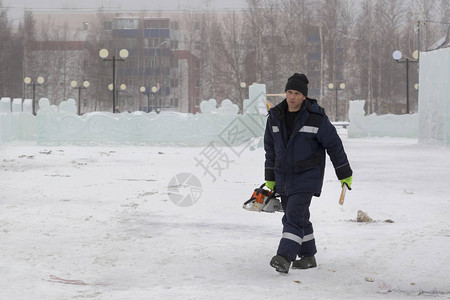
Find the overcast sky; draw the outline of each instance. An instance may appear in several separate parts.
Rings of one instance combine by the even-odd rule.
[[[41,11],[65,8],[88,9],[96,9],[103,6],[106,9],[123,9],[138,10],[142,9],[151,10],[174,10],[197,9],[203,10],[207,8],[206,2],[211,2],[212,8],[221,10],[228,9],[239,9],[247,7],[246,0],[212,0],[208,1],[204,0],[123,0],[38,0],[3,0],[3,7],[9,7],[9,15],[12,17],[18,17],[23,16],[24,8]]]
[[[36,11],[54,11],[60,9],[66,9],[73,8],[81,10],[97,9],[101,7],[106,9],[117,10],[123,9],[134,10],[184,10],[188,9],[201,10],[207,9],[207,2],[211,2],[211,8],[219,10],[236,9],[242,9],[247,7],[246,0],[162,0],[3,0],[2,8],[8,7],[8,16],[15,22],[20,21],[23,17],[25,8]]]

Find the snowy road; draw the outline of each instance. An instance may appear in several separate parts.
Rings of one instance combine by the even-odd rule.
[[[353,190],[348,192],[343,208],[338,205],[339,184],[328,160],[323,191],[321,198],[314,198],[311,210],[318,250],[317,259],[319,267],[309,270],[293,270],[287,275],[279,275],[267,264],[276,251],[281,232],[281,214],[267,214],[244,211],[241,206],[263,179],[263,149],[246,150],[239,156],[228,148],[220,148],[220,159],[206,171],[198,162],[206,152],[204,147],[106,146],[41,146],[33,144],[0,145],[0,299],[312,299],[388,299],[431,298],[450,299],[449,268],[450,226],[450,149],[419,145],[416,140],[387,138],[367,139],[348,139],[344,137],[344,142],[354,173]],[[173,177],[183,172],[193,174],[201,183],[201,193],[197,203],[189,207],[179,207],[172,202],[167,187]],[[357,210],[365,211],[376,223],[355,223]],[[62,279],[79,281],[65,283]]]

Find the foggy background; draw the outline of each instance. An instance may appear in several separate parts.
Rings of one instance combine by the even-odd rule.
[[[346,120],[349,100],[367,100],[366,113],[417,113],[418,85],[418,64],[413,55],[415,51],[429,51],[449,46],[450,4],[449,0],[413,0],[409,1],[367,0],[356,1],[340,0],[314,1],[299,0],[181,1],[176,0],[162,1],[19,1],[3,0],[2,5],[2,42],[0,59],[4,67],[0,71],[0,93],[2,97],[30,97],[31,89],[22,85],[25,76],[46,78],[45,85],[36,88],[37,97],[48,97],[53,105],[70,97],[77,98],[76,91],[70,87],[71,80],[89,79],[92,87],[83,93],[83,112],[111,109],[111,94],[105,87],[111,82],[110,67],[99,59],[98,51],[103,48],[119,50],[125,48],[137,52],[152,49],[157,54],[161,45],[170,49],[170,56],[139,54],[135,60],[129,58],[118,67],[118,84],[125,82],[128,88],[120,98],[126,110],[140,110],[147,97],[139,92],[140,86],[151,87],[156,85],[173,89],[160,95],[166,104],[179,109],[182,102],[185,107],[198,107],[201,100],[213,98],[218,100],[229,99],[242,109],[242,101],[248,96],[241,84],[264,83],[270,94],[282,93],[287,78],[295,72],[306,73],[310,81],[309,96],[318,100],[335,119]],[[139,38],[131,39],[115,31],[113,39],[105,28],[105,22],[113,23],[122,18],[145,18],[165,18],[177,24],[168,37],[150,40]],[[182,50],[199,61],[194,64],[199,73],[195,77],[188,77],[178,64]],[[65,47],[74,43],[83,43],[84,51],[78,51],[80,59],[76,60],[75,51],[61,49],[52,52],[47,49],[53,43]],[[403,52],[402,62],[409,58],[409,80],[406,80],[405,64],[396,63],[391,55],[396,49]],[[144,76],[122,76],[121,68],[132,70],[147,68],[154,72]],[[169,66],[170,72],[163,78],[154,75],[164,66]],[[329,88],[330,82],[336,87],[345,84],[344,90]],[[188,83],[193,87],[189,92],[189,100],[185,99]],[[282,99],[270,98],[273,104]]]

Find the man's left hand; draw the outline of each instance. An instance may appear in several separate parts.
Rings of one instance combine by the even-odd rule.
[[[348,177],[344,179],[340,180],[341,184],[341,187],[343,187],[345,183],[350,191],[351,190],[352,178],[352,176],[351,176],[349,177]]]

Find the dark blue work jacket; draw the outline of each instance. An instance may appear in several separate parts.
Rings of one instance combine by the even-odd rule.
[[[331,124],[322,107],[318,105],[316,100],[307,98],[303,103],[292,128],[292,134],[288,136],[285,120],[288,107],[286,100],[269,110],[264,139],[265,159],[265,180],[275,181],[276,191],[282,195],[288,195],[300,192],[311,192],[320,197],[323,182],[325,165],[325,149],[329,155],[335,169],[338,179],[343,179],[353,175],[340,138],[337,133],[335,127]]]

